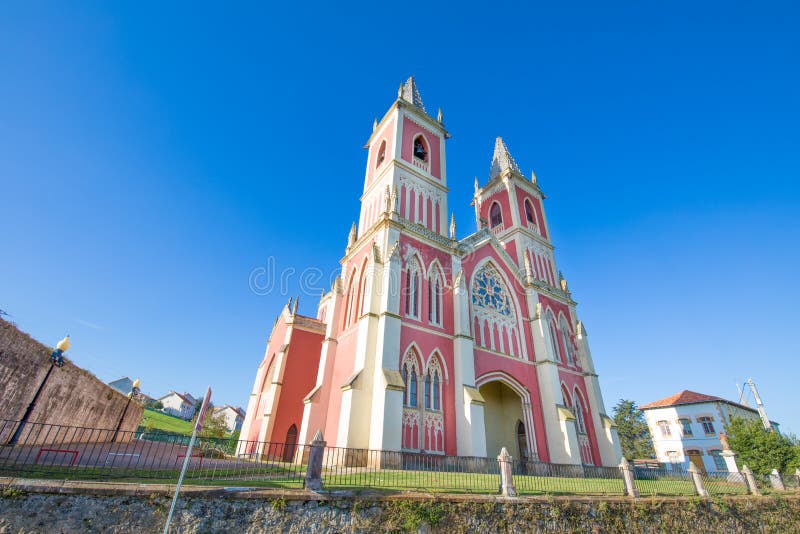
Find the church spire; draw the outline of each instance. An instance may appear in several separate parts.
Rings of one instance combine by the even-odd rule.
[[[501,137],[497,137],[496,139],[490,171],[490,180],[505,170],[511,170],[520,173],[519,167],[510,153],[506,145]]]
[[[414,77],[410,76],[402,87],[400,97],[410,103],[422,110],[424,112],[425,110],[424,105],[416,85]]]

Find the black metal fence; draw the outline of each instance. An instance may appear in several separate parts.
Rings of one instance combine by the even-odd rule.
[[[8,443],[19,427],[19,421],[0,420],[0,475],[41,478],[168,482],[176,481],[188,450],[189,437],[161,432],[116,432],[112,430],[31,423],[26,423],[16,444]],[[496,458],[446,456],[421,453],[326,447],[322,456],[321,481],[326,490],[362,488],[470,493],[498,493],[501,483],[500,465]],[[199,437],[192,451],[186,475],[186,480],[215,484],[303,488],[311,445]],[[624,495],[626,491],[621,468],[515,461],[510,467],[518,494],[549,494]],[[640,495],[693,495],[696,491],[688,471],[635,466],[632,471],[636,488]],[[743,494],[748,492],[745,477],[739,473],[710,473],[701,475],[706,489],[711,495]],[[785,476],[786,489],[797,488],[797,477]],[[759,486],[769,487],[769,476],[757,477]]]

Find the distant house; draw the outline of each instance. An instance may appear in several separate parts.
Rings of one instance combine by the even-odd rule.
[[[225,418],[228,430],[232,432],[241,430],[245,415],[245,411],[240,407],[233,407],[229,405],[226,405],[219,407],[214,408],[214,415],[223,414]]]
[[[687,469],[691,461],[701,472],[734,472],[738,470],[724,434],[724,428],[732,418],[759,419],[758,411],[750,407],[710,395],[685,390],[663,399],[639,406],[644,412],[658,461],[665,463],[674,468]]]
[[[187,393],[182,394],[172,391],[158,399],[163,405],[162,411],[169,414],[179,417],[186,420],[190,420],[194,416],[196,400],[191,395]]]
[[[108,383],[108,385],[124,395],[128,395],[132,391],[133,385],[133,380],[126,376]]]

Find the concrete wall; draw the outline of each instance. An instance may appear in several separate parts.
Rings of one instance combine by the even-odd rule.
[[[66,359],[64,367],[53,369],[29,418],[29,423],[43,423],[115,430],[129,399],[87,372]],[[20,420],[51,365],[49,359],[53,349],[38,342],[9,322],[0,320],[0,443],[5,443],[14,431],[14,424],[3,424],[1,420]],[[135,431],[141,420],[143,408],[135,402],[131,402],[125,415],[121,430]],[[28,435],[28,428],[35,430],[35,425],[30,425],[23,434],[22,443],[36,443],[61,439],[65,436],[54,435],[44,436],[37,432]],[[94,435],[88,439],[95,441],[111,439],[109,433]]]

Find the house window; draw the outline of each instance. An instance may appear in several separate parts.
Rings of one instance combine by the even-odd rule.
[[[490,226],[493,228],[502,225],[502,214],[501,209],[499,203],[495,202],[492,205],[490,209]]]
[[[722,450],[711,450],[710,453],[714,462],[715,467],[717,471],[727,471],[728,469],[725,459],[721,455]]]
[[[671,437],[671,431],[668,422],[664,420],[660,421],[659,420],[657,424],[661,431],[662,437],[666,438]]]
[[[679,422],[681,426],[682,434],[685,437],[689,437],[693,436],[693,433],[690,419],[686,418],[680,418]]]
[[[414,139],[413,153],[414,157],[422,161],[427,161],[427,149],[424,142],[423,138],[420,136]]]
[[[704,432],[708,435],[715,434],[715,431],[712,418],[707,416],[698,417],[698,422],[700,422],[703,428]]]

